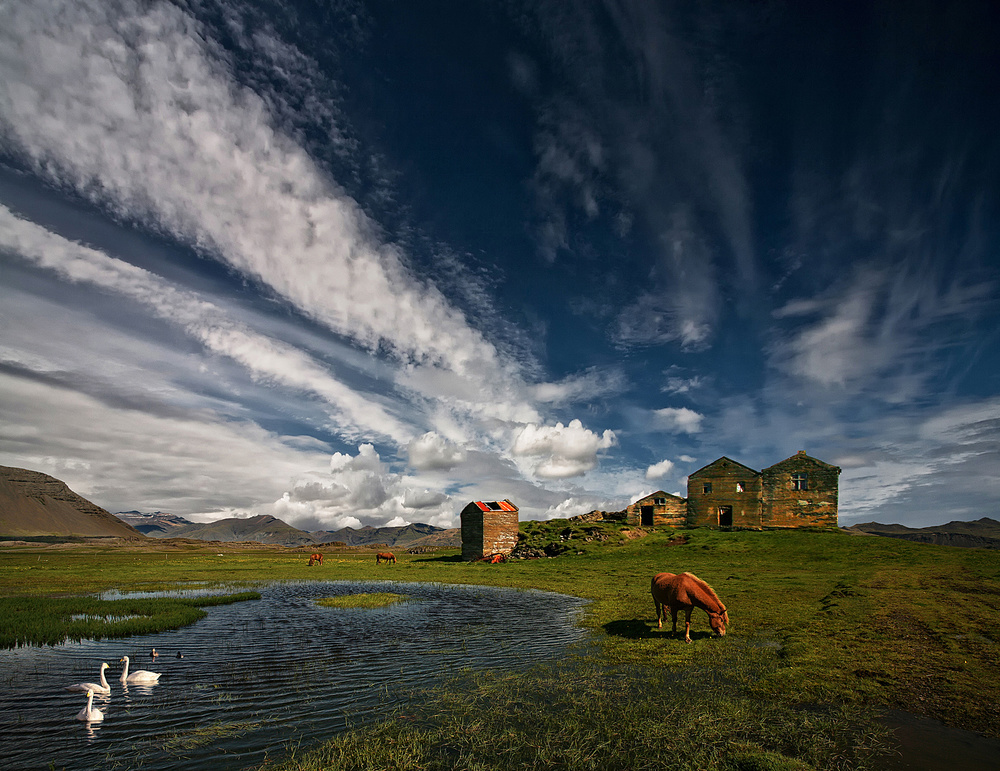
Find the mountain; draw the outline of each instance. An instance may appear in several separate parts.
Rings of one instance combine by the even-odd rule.
[[[399,527],[386,527],[378,528],[367,526],[357,529],[347,527],[334,531],[313,531],[309,534],[319,543],[342,542],[350,546],[360,546],[374,544],[385,544],[390,547],[405,549],[416,547],[425,547],[438,549],[461,548],[461,532],[459,528],[445,529],[422,523],[415,523]]]
[[[102,536],[134,538],[144,538],[143,534],[125,522],[74,492],[63,482],[44,473],[20,468],[0,466],[0,535],[19,537],[58,536]]]
[[[1000,549],[1000,522],[990,518],[982,518],[975,521],[953,521],[944,525],[921,528],[911,528],[898,524],[864,523],[853,525],[846,530],[925,543],[973,548]]]
[[[192,523],[176,526],[160,531],[150,530],[149,535],[159,538],[187,538],[208,541],[233,542],[254,541],[268,544],[288,546],[299,546],[313,543],[314,539],[307,533],[291,526],[281,520],[269,515],[260,515],[247,518],[226,518],[207,523]]]
[[[196,524],[178,515],[174,515],[161,512],[143,513],[136,511],[128,511],[124,512],[116,512],[115,516],[130,525],[143,534],[155,537],[177,537],[176,528]]]

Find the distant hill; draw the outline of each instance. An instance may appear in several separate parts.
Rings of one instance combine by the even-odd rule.
[[[161,512],[143,513],[136,511],[127,511],[125,512],[116,512],[115,516],[133,527],[141,533],[155,537],[176,537],[176,528],[196,524],[180,516]]]
[[[187,538],[207,541],[236,542],[255,541],[268,544],[288,546],[299,546],[313,543],[314,539],[306,531],[299,530],[272,516],[266,515],[244,518],[226,518],[207,523],[191,523],[173,526],[160,525],[157,529],[150,529],[148,535],[159,538]]]
[[[390,547],[404,549],[420,546],[441,549],[461,547],[461,533],[459,528],[445,529],[422,523],[415,523],[404,526],[375,528],[368,526],[357,529],[347,527],[334,531],[314,531],[309,534],[319,543],[342,542],[350,546],[360,546],[372,544],[383,543]]]
[[[63,482],[44,473],[15,467],[0,466],[0,535],[19,537],[59,536],[121,537],[144,538],[143,534],[125,522],[74,492]]]
[[[864,523],[851,526],[846,530],[925,543],[972,548],[1000,549],[1000,522],[990,518],[982,518],[973,522],[953,521],[943,525],[921,528],[912,528],[898,524]]]

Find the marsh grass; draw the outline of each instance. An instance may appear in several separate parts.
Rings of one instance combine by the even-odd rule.
[[[326,607],[348,609],[372,609],[386,607],[401,602],[411,600],[409,596],[396,593],[383,592],[381,593],[362,593],[320,598],[315,599],[316,604]]]
[[[831,769],[865,769],[884,751],[884,731],[864,710],[836,708],[806,710],[778,702],[761,703],[742,692],[736,676],[720,678],[717,671],[693,668],[682,673],[646,667],[605,667],[585,658],[532,669],[525,673],[468,672],[438,690],[416,695],[388,721],[348,732],[315,749],[266,767],[278,771],[318,771],[322,769],[494,769],[554,768],[590,770],[647,769],[770,771],[816,768]]]
[[[187,598],[154,598],[103,600],[92,597],[12,597],[0,598],[0,647],[10,648],[27,645],[55,645],[70,640],[117,638],[153,633],[190,624],[206,616],[201,608],[261,598],[258,592],[242,592],[230,595]]]

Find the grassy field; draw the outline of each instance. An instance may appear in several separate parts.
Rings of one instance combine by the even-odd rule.
[[[588,527],[561,522],[522,524],[528,538],[557,543],[565,550],[556,558],[493,565],[460,562],[456,553],[398,556],[397,565],[375,565],[373,554],[327,552],[324,566],[307,567],[307,554],[285,550],[170,549],[155,543],[145,549],[25,547],[0,549],[0,595],[48,602],[107,589],[152,590],[191,581],[236,588],[262,581],[315,579],[424,581],[534,588],[571,594],[591,600],[584,622],[600,644],[601,655],[575,658],[526,675],[456,682],[454,687],[427,696],[393,720],[340,737],[313,753],[289,759],[284,768],[513,768],[561,766],[568,768],[662,768],[665,752],[678,759],[675,768],[860,768],[872,763],[881,741],[864,709],[896,708],[1000,737],[1000,647],[996,627],[1000,612],[1000,554],[993,551],[941,547],[834,532],[750,532],[684,531],[685,543],[671,531],[634,539],[614,526]],[[648,582],[654,573],[692,571],[711,584],[729,609],[730,625],[726,638],[711,637],[705,613],[695,611],[690,645],[655,626]]]

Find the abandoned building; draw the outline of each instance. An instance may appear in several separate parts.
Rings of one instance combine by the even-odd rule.
[[[684,499],[659,491],[628,506],[626,522],[641,526],[739,527],[748,528],[837,527],[840,468],[800,452],[759,472],[724,456],[688,476],[688,497]]]
[[[657,491],[631,504],[626,510],[626,522],[644,527],[668,526],[677,527],[685,526],[687,518],[687,503],[685,499],[662,491]]]
[[[517,507],[507,499],[500,501],[472,501],[461,511],[462,559],[468,561],[472,561],[498,554],[509,555],[518,542],[519,519]]]

